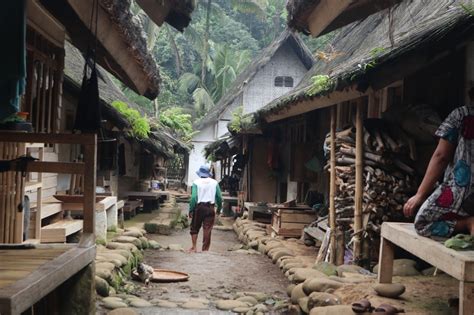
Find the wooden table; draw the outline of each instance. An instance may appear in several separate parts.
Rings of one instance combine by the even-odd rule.
[[[244,206],[248,211],[248,216],[249,220],[254,220],[262,223],[269,224],[271,223],[272,217],[272,210],[266,205],[259,205],[258,203],[254,202],[244,202]]]
[[[37,245],[38,248],[30,249],[0,249],[0,314],[20,314],[53,291],[66,281],[79,272],[94,261],[95,255],[95,246],[90,247],[66,246],[49,246]],[[61,292],[63,298],[68,296],[68,292]]]
[[[398,246],[438,268],[460,281],[459,290],[459,314],[466,315],[472,315],[474,310],[474,251],[458,251],[445,247],[443,243],[424,237],[418,235],[415,230],[413,224],[409,223],[386,223],[382,224],[381,235],[381,242],[379,262],[379,270],[378,279],[379,283],[391,283],[393,270],[394,248]]]
[[[151,212],[151,211],[159,208],[159,200],[162,195],[160,193],[156,192],[146,192],[134,191],[124,192],[124,196],[127,196],[129,200],[142,200],[143,202],[143,208],[144,212]]]

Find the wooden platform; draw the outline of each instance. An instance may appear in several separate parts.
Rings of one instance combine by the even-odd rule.
[[[66,237],[82,230],[83,226],[83,220],[62,220],[46,226],[42,228],[41,233],[41,243],[62,243],[66,242]]]
[[[460,281],[460,293],[459,314],[466,315],[472,315],[474,308],[474,251],[456,251],[445,247],[443,243],[424,237],[418,235],[415,230],[413,224],[407,223],[386,223],[382,224],[381,237],[381,245],[379,263],[380,267],[378,277],[379,283],[391,283],[393,270],[394,248],[398,246],[438,268]]]
[[[0,264],[0,314],[20,314],[44,297],[79,271],[92,262],[95,256],[95,246],[83,248],[75,246],[73,247],[64,245],[60,247],[54,246],[46,246],[38,245],[39,248],[31,249],[0,250],[1,263]]]
[[[303,229],[317,218],[314,212],[309,208],[304,207],[300,209],[296,208],[278,208],[278,210],[273,213],[272,218],[272,228],[275,233],[280,236],[287,237],[298,237],[302,235]]]

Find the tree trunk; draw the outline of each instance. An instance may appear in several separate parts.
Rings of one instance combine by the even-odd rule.
[[[176,42],[172,33],[170,29],[166,24],[165,27],[168,37],[170,43],[175,55],[176,71],[177,78],[181,76],[182,62],[180,55],[179,50],[177,46]]]
[[[212,0],[208,0],[207,2],[206,15],[206,26],[205,30],[204,47],[202,57],[201,81],[203,85],[204,85],[206,73],[206,67],[208,54],[209,44],[210,21],[210,17],[211,5]]]

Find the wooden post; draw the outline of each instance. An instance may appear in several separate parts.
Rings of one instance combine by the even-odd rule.
[[[336,216],[335,203],[336,181],[336,146],[335,142],[336,124],[336,108],[334,105],[331,109],[331,113],[330,138],[331,142],[330,163],[331,166],[330,171],[330,185],[329,208],[329,220],[331,232],[330,237],[330,253],[331,251],[330,259],[331,263],[336,263]]]
[[[96,172],[96,159],[97,161],[96,152],[96,148],[97,138],[95,135],[94,140],[94,144],[88,144],[84,145],[84,161],[85,165],[84,170],[84,213],[83,232],[85,235],[89,235],[89,242],[95,241],[95,239],[92,235],[94,234],[95,228],[95,202]],[[86,247],[94,245],[84,243],[79,245]]]
[[[382,236],[380,246],[379,260],[378,281],[380,283],[392,283],[393,268],[394,252],[394,244],[387,240]]]
[[[363,181],[363,133],[364,134],[362,113],[363,105],[363,99],[359,98],[357,102],[356,121],[356,151],[355,174],[356,172],[355,181],[355,195],[354,199],[355,203],[354,212],[354,240],[353,253],[354,261],[357,265],[361,258],[362,251],[361,244],[362,222]]]

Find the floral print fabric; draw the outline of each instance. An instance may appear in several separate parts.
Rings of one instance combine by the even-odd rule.
[[[446,140],[456,146],[453,162],[446,169],[443,182],[422,205],[415,219],[415,228],[418,234],[425,236],[437,236],[448,237],[453,234],[454,228],[458,219],[469,216],[469,214],[473,209],[463,209],[463,201],[469,197],[474,192],[472,180],[474,169],[471,159],[471,152],[474,152],[474,107],[461,107],[456,109],[449,115],[436,132],[436,136]]]

